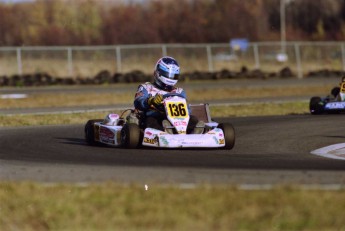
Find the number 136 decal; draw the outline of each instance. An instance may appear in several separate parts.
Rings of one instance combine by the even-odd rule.
[[[168,113],[170,117],[187,117],[188,115],[187,105],[184,103],[168,103]]]

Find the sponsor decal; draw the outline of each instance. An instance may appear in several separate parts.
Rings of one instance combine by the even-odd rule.
[[[152,136],[154,134],[149,131],[146,131],[145,134],[149,136]]]
[[[168,145],[169,144],[168,140],[164,137],[162,137],[164,136],[160,137],[161,142],[165,145]]]
[[[176,121],[172,124],[175,126],[187,126],[187,122],[185,121]]]
[[[100,136],[102,136],[110,138],[114,138],[114,134],[111,130],[107,128],[102,126],[100,129]]]
[[[219,139],[219,144],[225,144],[225,140],[223,139]]]
[[[204,143],[201,141],[185,141],[180,144],[185,145],[200,145]]]
[[[214,136],[213,135],[213,139],[217,145],[218,143],[219,145],[219,143],[218,139]]]
[[[345,107],[345,102],[329,102],[331,103],[327,103],[325,106],[326,109],[344,109]]]
[[[117,114],[109,114],[109,116],[110,118],[115,119],[119,118],[119,115]]]
[[[156,144],[158,141],[157,137],[153,138],[155,139],[149,139],[151,138],[144,137],[143,142],[145,143],[152,144]]]
[[[100,137],[100,140],[107,143],[114,143],[114,139],[115,135],[112,131],[107,128],[102,126],[100,129],[99,133]]]
[[[223,137],[223,133],[219,133],[219,137]]]
[[[116,140],[117,144],[121,144],[121,130],[118,130],[116,133]]]
[[[341,83],[341,93],[345,93],[345,83]]]

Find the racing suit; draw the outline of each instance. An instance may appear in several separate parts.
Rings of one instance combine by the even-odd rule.
[[[170,93],[175,93],[180,95],[181,97],[186,98],[186,92],[181,88],[175,87],[170,91],[162,90],[158,88],[155,84],[149,82],[139,85],[138,89],[135,95],[134,106],[137,110],[144,112],[145,116],[145,127],[148,127],[160,130],[164,130],[162,123],[163,120],[167,118],[164,112],[164,108],[157,110],[156,108],[152,107],[148,104],[148,99],[158,94],[163,96]],[[190,119],[187,128],[187,133],[190,133],[194,128],[198,122],[198,120],[195,116],[191,115],[191,111],[189,107],[188,108]]]

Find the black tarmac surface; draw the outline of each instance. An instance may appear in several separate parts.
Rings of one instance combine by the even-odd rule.
[[[310,154],[310,151],[329,145],[345,142],[344,123],[344,115],[324,115],[320,116],[304,115],[290,115],[284,116],[225,118],[217,120],[233,123],[236,131],[236,143],[233,150],[218,150],[214,149],[198,150],[138,149],[128,150],[120,148],[106,147],[93,147],[86,145],[84,139],[83,124],[70,126],[49,126],[14,128],[0,128],[0,180],[25,180],[45,182],[96,182],[113,181],[125,183],[155,183],[192,184],[197,183],[255,185],[289,184],[318,185],[345,185],[345,161],[325,158]]]

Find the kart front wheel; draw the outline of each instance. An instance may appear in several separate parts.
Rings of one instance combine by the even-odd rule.
[[[139,127],[137,124],[133,123],[128,123],[124,125],[121,131],[121,143],[123,147],[132,149],[138,147],[140,143],[140,136],[141,132]]]
[[[224,134],[225,144],[224,150],[225,149],[231,150],[234,146],[235,142],[235,131],[232,125],[228,123],[222,123],[218,125],[218,128],[222,129]]]
[[[100,122],[104,120],[100,119],[95,119],[93,120],[88,120],[86,124],[85,125],[84,131],[85,133],[85,139],[87,143],[88,144],[92,146],[99,145],[99,143],[95,141],[94,136],[94,125],[96,122]]]
[[[323,108],[322,101],[320,97],[312,97],[310,100],[309,107],[311,114],[315,115],[322,114],[323,110]]]

